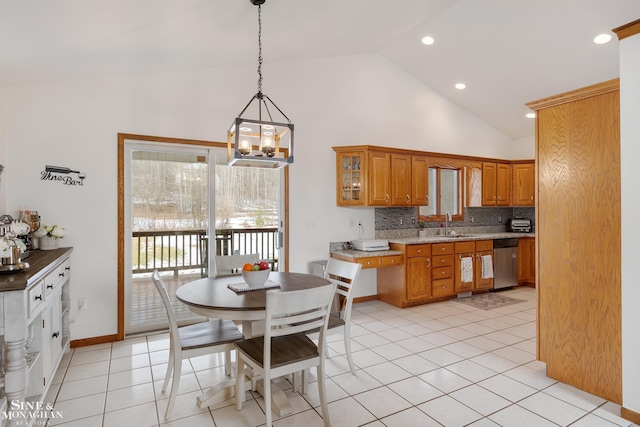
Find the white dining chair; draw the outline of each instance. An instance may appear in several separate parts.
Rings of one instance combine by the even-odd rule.
[[[330,335],[339,333],[343,334],[345,351],[351,372],[356,375],[355,368],[353,362],[351,348],[351,336],[350,331],[352,304],[353,304],[353,291],[362,267],[362,264],[343,261],[334,258],[330,258],[327,263],[325,271],[325,278],[336,284],[336,295],[339,302],[339,308],[338,312],[332,312],[329,319],[327,335]],[[309,336],[313,339],[317,338],[319,332],[315,330],[308,332]],[[329,353],[328,346],[326,346],[326,357],[329,358]],[[303,383],[303,392],[306,391],[306,383]]]
[[[325,357],[324,353],[325,335],[336,285],[332,283],[324,286],[294,291],[266,291],[266,302],[265,331],[264,336],[237,341],[235,345],[237,352],[236,399],[236,409],[241,411],[245,395],[245,364],[250,367],[254,375],[257,374],[263,378],[266,426],[272,427],[271,379],[298,372],[307,372],[312,367],[317,366],[318,385],[322,416],[325,426],[330,426],[329,414],[326,399],[324,365]],[[310,328],[319,328],[319,338],[317,346],[304,332]]]
[[[234,275],[240,275],[244,264],[248,263],[253,264],[260,260],[260,256],[257,252],[253,254],[233,255],[219,255],[215,256],[216,277]]]
[[[161,392],[165,392],[170,380],[172,381],[169,400],[165,414],[165,419],[169,418],[175,403],[180,381],[182,364],[183,359],[214,353],[225,352],[225,375],[231,375],[231,360],[230,353],[234,348],[234,342],[243,339],[243,336],[234,323],[229,320],[220,320],[216,319],[183,327],[178,327],[171,305],[166,287],[159,273],[156,269],[152,275],[152,279],[161,297],[169,320],[170,342],[169,360]]]

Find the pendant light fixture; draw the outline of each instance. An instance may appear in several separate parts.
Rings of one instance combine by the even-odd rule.
[[[266,0],[249,0],[252,4],[258,6],[258,90],[232,124],[228,132],[227,145],[229,166],[259,167],[264,168],[281,168],[293,162],[293,148],[294,126],[289,119],[275,103],[266,95],[262,93],[262,35],[261,6]],[[253,119],[242,117],[251,108],[258,117]],[[278,122],[274,121],[272,114],[277,112],[285,119]]]

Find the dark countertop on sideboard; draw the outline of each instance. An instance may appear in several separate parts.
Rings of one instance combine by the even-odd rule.
[[[27,258],[22,261],[29,263],[28,268],[20,272],[10,273],[7,272],[0,274],[0,292],[20,290],[24,290],[31,284],[40,279],[49,266],[62,257],[69,254],[74,250],[71,246],[67,248],[61,248],[53,250],[32,250]]]

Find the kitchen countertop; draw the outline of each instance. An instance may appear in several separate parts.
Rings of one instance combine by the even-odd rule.
[[[402,238],[393,238],[387,240],[391,243],[406,244],[436,243],[477,240],[489,240],[511,238],[535,238],[535,233],[501,232],[499,233],[479,233],[461,234],[454,236],[446,236],[432,235],[425,237],[418,237],[418,236]]]
[[[462,241],[479,240],[489,240],[509,238],[535,238],[535,233],[501,232],[497,233],[464,234],[453,236],[446,236],[432,235],[425,237],[420,237],[416,236],[412,237],[384,239],[391,243],[404,244],[424,244]],[[386,256],[403,255],[402,251],[395,250],[369,251],[351,250],[344,249],[340,250],[334,250],[330,253],[340,256],[352,258],[360,258]]]

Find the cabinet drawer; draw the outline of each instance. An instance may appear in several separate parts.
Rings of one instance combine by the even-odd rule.
[[[478,251],[492,251],[493,249],[493,240],[480,240],[475,242],[475,250]]]
[[[380,257],[367,257],[363,258],[357,258],[355,259],[357,263],[361,264],[363,269],[370,268],[378,268],[380,265]]]
[[[454,252],[454,244],[452,243],[436,243],[432,244],[432,255],[447,254],[453,254]]]
[[[62,270],[62,266],[60,265],[52,270],[44,279],[44,291],[47,296],[62,282],[60,275]]]
[[[433,258],[433,267],[442,267],[453,266],[453,262],[454,258],[453,255],[434,255]]]
[[[44,281],[41,281],[29,288],[28,293],[28,302],[29,318],[31,318],[37,313],[39,309],[42,305],[44,300],[43,289]]]
[[[455,245],[455,253],[463,253],[474,252],[475,250],[476,245],[474,241],[466,241],[464,242],[456,242]]]
[[[407,248],[406,253],[407,251],[407,257],[428,256],[431,254],[431,245],[429,244],[422,244],[418,245],[408,245]]]
[[[432,269],[432,277],[433,279],[437,279],[452,278],[453,276],[453,266],[449,266],[447,267],[437,267]]]
[[[454,282],[452,278],[445,279],[432,280],[432,296],[435,297],[445,296],[453,294],[454,290]]]
[[[401,265],[403,262],[403,256],[401,255],[396,255],[394,256],[385,256],[381,257],[380,262],[380,267],[388,267],[397,265]]]

